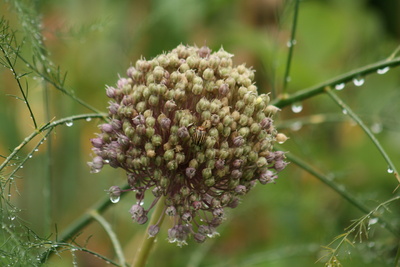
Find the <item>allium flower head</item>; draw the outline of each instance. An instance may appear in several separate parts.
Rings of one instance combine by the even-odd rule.
[[[130,190],[136,192],[137,203],[133,205],[130,211],[133,220],[141,224],[146,223],[148,213],[158,200],[165,202],[165,215],[175,217],[174,224],[168,231],[169,241],[184,245],[189,236],[193,236],[195,241],[202,242],[207,238],[217,235],[216,229],[225,219],[225,207],[233,208],[237,206],[241,197],[246,194],[258,183],[263,184],[274,183],[278,173],[286,166],[284,152],[273,151],[273,144],[278,138],[281,143],[285,135],[278,134],[273,124],[273,116],[279,109],[268,104],[270,99],[267,94],[258,95],[254,80],[254,70],[243,65],[233,66],[232,61],[233,56],[222,49],[214,53],[206,46],[200,48],[180,45],[168,53],[160,55],[151,60],[141,59],[128,69],[126,78],[120,78],[116,87],[107,87],[106,94],[111,99],[109,109],[109,122],[99,126],[101,132],[98,137],[91,140],[96,155],[90,165],[94,173],[99,172],[103,166],[108,164],[114,168],[122,168],[126,171]],[[154,202],[146,208],[142,200],[150,190],[155,197]],[[158,233],[159,225],[149,227],[150,237]],[[113,187],[109,192],[114,196],[121,193]]]

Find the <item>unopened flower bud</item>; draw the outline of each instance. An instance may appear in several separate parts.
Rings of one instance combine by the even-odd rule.
[[[148,231],[149,237],[155,237],[158,233],[160,229],[158,225],[151,225],[150,227],[149,225]]]

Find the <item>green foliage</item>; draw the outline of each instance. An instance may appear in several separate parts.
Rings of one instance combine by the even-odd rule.
[[[31,1],[0,1],[0,62],[3,67],[0,71],[0,156],[1,199],[0,262],[2,266],[34,266],[45,262],[50,266],[105,266],[109,263],[123,267],[132,260],[146,229],[131,222],[128,211],[135,199],[125,195],[117,205],[111,204],[104,189],[124,182],[125,173],[109,168],[98,174],[90,174],[85,162],[90,161],[90,142],[99,120],[104,120],[107,103],[104,87],[115,83],[119,73],[122,77],[128,66],[141,56],[151,58],[180,44],[206,44],[215,50],[221,46],[234,53],[238,63],[245,62],[256,69],[257,85],[260,93],[271,92],[271,98],[282,110],[277,125],[290,139],[279,149],[288,151],[288,160],[292,162],[281,175],[276,185],[266,188],[259,186],[229,215],[219,236],[199,246],[193,242],[180,249],[167,243],[165,234],[160,231],[157,244],[148,260],[150,266],[310,266],[316,262],[317,266],[399,266],[399,243],[398,174],[396,167],[400,148],[399,93],[399,58],[395,33],[400,30],[395,21],[397,14],[388,11],[399,7],[394,1],[382,1],[378,8],[366,0],[350,1],[226,1],[220,0],[192,1]]]

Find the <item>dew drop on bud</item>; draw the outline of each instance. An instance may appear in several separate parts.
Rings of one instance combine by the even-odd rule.
[[[389,166],[387,170],[388,174],[389,173],[391,174],[395,171]]]
[[[299,102],[295,102],[297,103],[293,103],[291,107],[292,111],[295,113],[300,113],[303,109],[303,107],[301,103]]]
[[[336,90],[340,90],[344,89],[345,85],[345,83],[342,83],[335,85],[335,87]]]
[[[115,196],[117,195],[110,194],[110,201],[113,203],[118,203],[120,199],[120,196]]]
[[[354,85],[357,86],[362,86],[364,84],[365,80],[362,78],[354,78],[353,81]]]
[[[378,69],[377,72],[379,74],[383,74],[387,73],[390,69],[390,67],[384,67],[386,68]]]
[[[73,125],[73,121],[69,121],[64,124],[68,127],[74,126]]]

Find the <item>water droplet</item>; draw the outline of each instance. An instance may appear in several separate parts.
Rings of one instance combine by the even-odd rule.
[[[336,90],[340,90],[344,89],[345,85],[345,83],[342,83],[335,85],[335,87]]]
[[[300,113],[303,109],[302,103],[298,102],[294,103],[293,103],[291,107],[292,111],[295,113]]]
[[[73,121],[69,121],[64,124],[68,127],[74,126],[73,125]]]
[[[23,166],[22,164],[19,168],[21,169],[25,167]]]
[[[299,121],[295,122],[291,125],[291,130],[296,131],[300,130],[302,127],[302,123]]]
[[[30,155],[27,157],[31,158],[34,156]]]
[[[391,174],[395,171],[389,166],[387,170],[388,174],[389,173]]]
[[[386,68],[378,69],[377,72],[379,74],[383,74],[387,73],[390,69],[390,67],[384,67]]]
[[[11,215],[10,218],[10,220],[15,220],[16,216],[15,215]]]
[[[88,121],[88,122],[92,120],[91,116],[90,118],[89,116],[87,119],[86,117],[86,121]]]
[[[286,44],[288,48],[289,46],[289,48],[295,45],[296,45],[297,42],[294,38],[293,40],[289,40]]]
[[[291,77],[289,76],[287,77],[286,78],[286,82],[290,82],[291,81]]]
[[[377,223],[379,219],[377,218],[371,218],[368,223],[369,227],[371,225],[373,225]]]
[[[112,194],[110,194],[110,201],[113,203],[118,203],[120,199],[120,196],[116,196]]]
[[[342,113],[346,115],[347,113],[348,115],[348,112],[344,107],[342,110]]]
[[[40,150],[38,149],[37,147],[34,151],[36,152]]]
[[[371,131],[376,134],[377,134],[381,132],[382,132],[383,128],[382,124],[378,122],[374,123],[371,127]]]
[[[362,78],[354,78],[353,81],[354,85],[357,86],[362,86],[364,84],[365,80]]]

